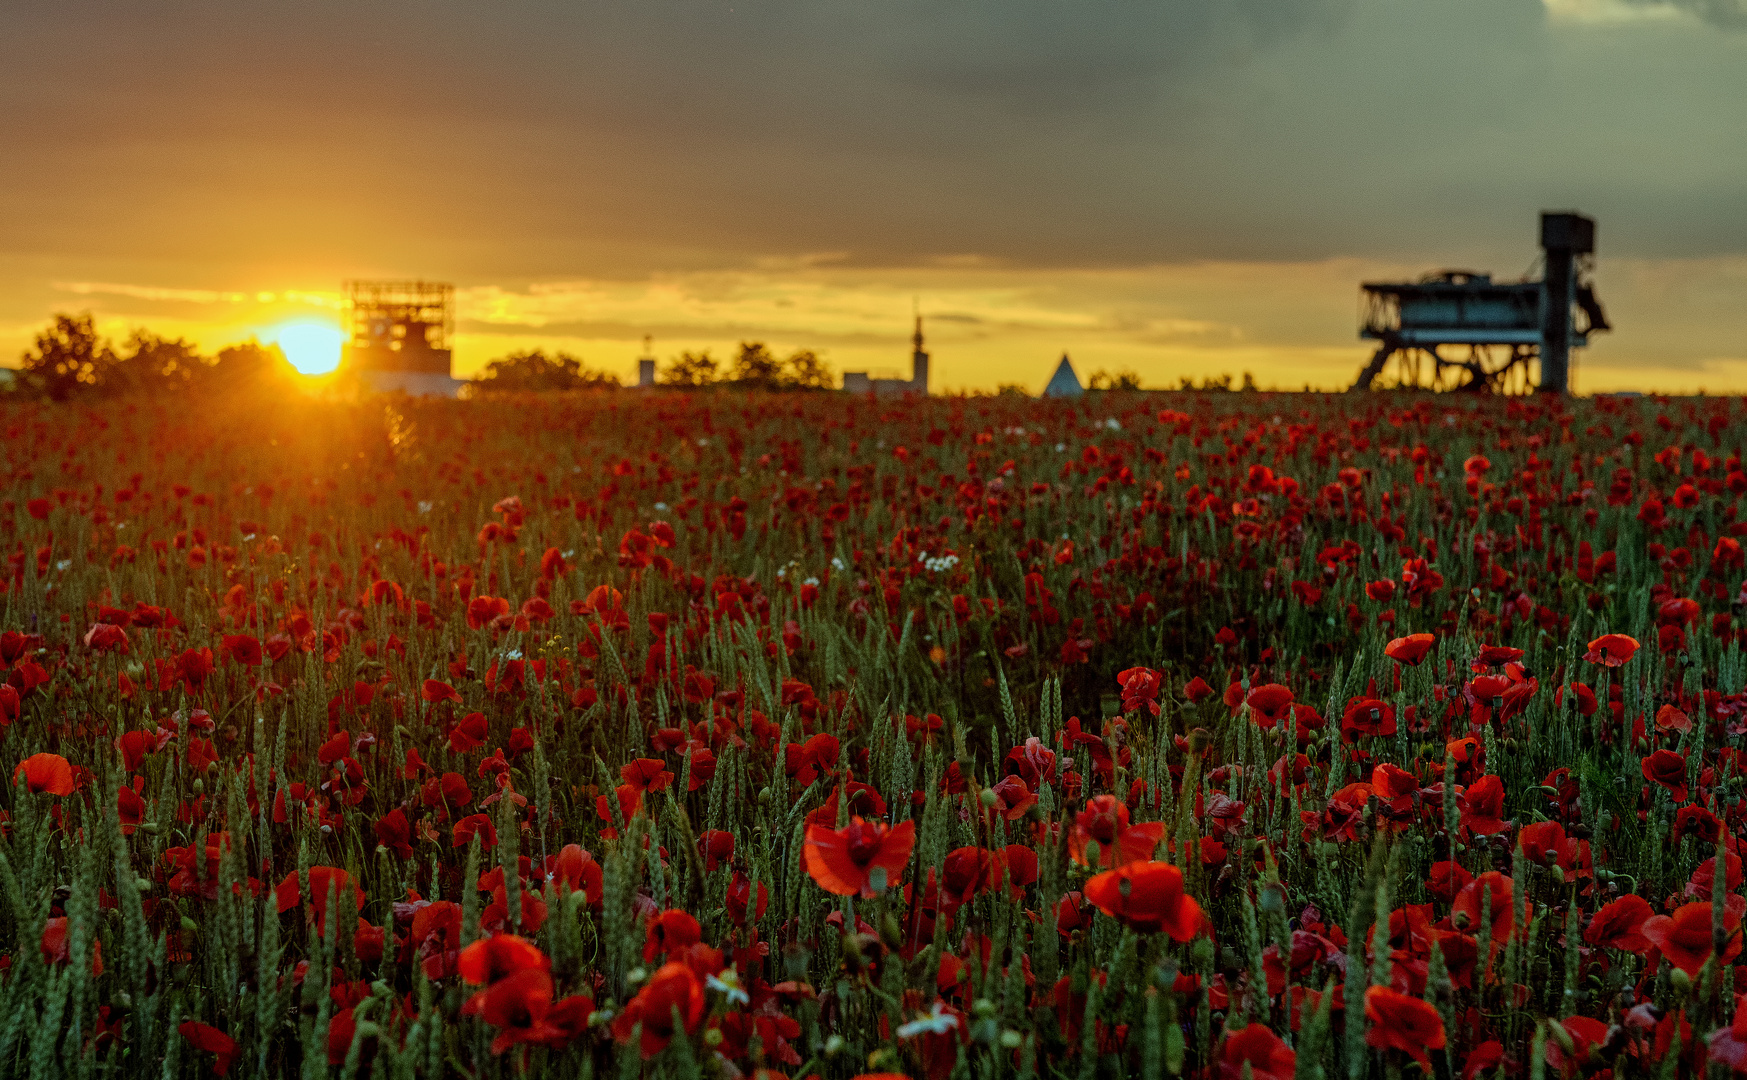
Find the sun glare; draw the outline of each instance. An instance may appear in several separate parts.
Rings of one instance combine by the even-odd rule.
[[[293,367],[303,375],[321,375],[333,372],[340,365],[343,334],[339,327],[327,322],[310,320],[287,323],[278,328],[273,339]]]

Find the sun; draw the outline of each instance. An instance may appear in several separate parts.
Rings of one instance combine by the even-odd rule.
[[[344,335],[339,327],[331,323],[317,320],[301,320],[283,324],[275,331],[272,339],[279,347],[292,367],[304,375],[323,375],[333,372],[339,366]]]

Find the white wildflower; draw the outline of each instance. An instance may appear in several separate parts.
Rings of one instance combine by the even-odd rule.
[[[748,993],[743,989],[734,966],[730,965],[717,975],[706,976],[707,988],[724,993],[729,1005],[747,1004],[751,1001]]]
[[[900,1038],[912,1038],[925,1033],[940,1035],[949,1033],[958,1027],[958,1018],[949,1012],[944,1012],[940,1000],[933,1003],[931,1013],[898,1027],[896,1035]]]

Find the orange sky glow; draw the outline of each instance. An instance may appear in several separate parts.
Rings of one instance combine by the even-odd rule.
[[[1,45],[4,173],[0,175],[0,363],[14,363],[54,312],[90,311],[118,343],[136,326],[215,349],[290,332],[318,351],[341,317],[342,280],[415,277],[457,285],[456,376],[519,348],[561,349],[630,382],[647,335],[659,360],[705,349],[726,360],[743,340],[817,351],[834,371],[905,372],[912,305],[925,317],[936,391],[1041,388],[1064,351],[1081,373],[1133,371],[1150,387],[1249,371],[1261,387],[1335,389],[1349,384],[1370,351],[1356,336],[1360,282],[1461,266],[1512,279],[1534,271],[1536,212],[1576,207],[1600,222],[1595,286],[1616,328],[1577,356],[1576,389],[1747,392],[1747,139],[1738,104],[1747,32],[1693,0],[1479,0],[1449,7],[1396,0],[1293,0],[1241,10],[1170,0],[1082,20],[1043,0],[937,8],[781,0],[700,6],[683,28],[638,9],[546,3],[499,14],[451,2],[244,15],[210,0],[182,0],[153,15],[116,3],[74,12],[27,2]],[[1382,56],[1419,55],[1412,95]]]

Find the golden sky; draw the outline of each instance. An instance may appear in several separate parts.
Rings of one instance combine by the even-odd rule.
[[[706,348],[725,358],[742,339],[819,351],[835,370],[904,370],[913,302],[925,315],[937,389],[1040,388],[1064,350],[1081,372],[1134,370],[1150,385],[1250,370],[1264,387],[1344,386],[1368,354],[1356,337],[1358,283],[1456,266],[1513,278],[1533,268],[1537,211],[1575,206],[1600,221],[1596,287],[1618,329],[1579,357],[1578,389],[1747,390],[1747,115],[1739,106],[1747,62],[1747,16],[1734,0],[1482,0],[1443,6],[1403,0],[1295,0],[1227,6],[1180,0],[1085,9],[1043,0],[868,5],[827,0],[641,5],[528,0],[487,9],[457,2],[234,6],[194,0],[143,9],[119,3],[15,5],[0,44],[0,153],[0,362],[16,358],[53,311],[91,310],[117,339],[139,324],[213,348],[254,335],[268,341],[287,320],[338,319],[339,282],[351,277],[423,277],[458,285],[457,376],[517,347],[563,348],[628,379],[646,334],[660,358]]]

